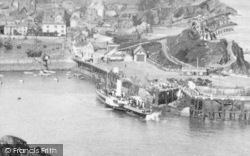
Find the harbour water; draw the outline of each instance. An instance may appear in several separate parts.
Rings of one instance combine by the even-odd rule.
[[[0,79],[4,82],[0,87],[0,136],[9,135],[13,135],[22,138],[31,144],[64,144],[64,156],[86,156],[90,155],[117,156],[143,155],[148,156],[175,155],[205,156],[238,155],[242,156],[250,154],[250,144],[249,140],[250,136],[250,123],[246,123],[233,121],[207,121],[203,122],[199,120],[169,115],[163,116],[158,122],[150,121],[145,121],[134,116],[119,112],[115,112],[103,106],[96,98],[94,85],[85,80],[79,80],[75,78],[68,79],[65,72],[59,72],[52,76],[48,77],[36,77],[18,72],[1,73],[5,77]],[[23,79],[25,83],[20,83],[18,79]],[[60,79],[58,83],[54,78]]]

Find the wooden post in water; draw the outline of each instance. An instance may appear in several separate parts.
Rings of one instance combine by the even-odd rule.
[[[233,109],[234,107],[233,112],[233,119],[235,120],[236,119],[235,114],[235,102],[233,98],[232,103],[234,104]]]
[[[196,105],[197,101],[195,97],[194,99],[194,103],[193,116],[193,117],[197,116],[195,115],[196,113]]]
[[[211,98],[210,105],[211,103],[211,107],[210,114],[214,120],[214,116],[213,103],[213,98]],[[210,118],[211,118],[211,117],[210,116]]]
[[[197,109],[196,107],[197,111],[197,117],[199,117],[200,109],[199,111],[200,103],[200,99],[198,97],[197,102]]]
[[[202,119],[205,120],[205,105],[206,101],[203,97],[202,104]]]
[[[154,96],[155,100],[154,104],[157,106],[159,105],[159,89],[157,88],[155,92],[155,98]]]
[[[234,102],[232,102],[232,108],[230,112],[230,119],[235,119],[234,116]]]
[[[174,91],[175,90],[171,89],[172,94],[171,95],[171,102],[175,101],[174,100]]]
[[[164,98],[165,104],[169,104],[169,101],[168,103],[169,99],[169,92],[168,91],[164,91]]]
[[[224,106],[225,102],[223,98],[221,101],[222,108],[221,111],[221,117],[224,121],[225,117],[225,107]]]
[[[197,100],[195,96],[194,99],[194,106],[193,113],[193,117],[195,117],[196,111],[196,106]]]
[[[244,97],[242,97],[241,102],[241,112],[243,120],[246,120],[245,108],[245,104],[244,100],[245,102]]]

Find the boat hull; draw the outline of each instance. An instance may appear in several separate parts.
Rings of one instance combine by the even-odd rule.
[[[113,109],[114,110],[121,111],[125,111],[124,107],[117,106],[111,105],[106,102],[105,101],[105,105],[108,107]]]
[[[124,111],[124,106],[118,98],[112,96],[108,96],[106,99],[105,104],[106,106],[111,108],[115,110],[122,111]]]
[[[97,98],[102,102],[105,103],[105,102],[107,98],[107,96],[103,93],[100,91],[102,90],[96,89]]]
[[[153,113],[147,113],[142,110],[140,110],[136,108],[129,106],[125,106],[127,107],[124,107],[126,112],[131,113],[140,117],[145,118],[148,116],[146,115],[150,115]]]

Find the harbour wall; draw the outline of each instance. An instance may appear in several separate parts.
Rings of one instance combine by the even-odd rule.
[[[31,58],[27,58],[23,59],[0,59],[0,71],[29,71],[40,70],[45,69],[45,68],[42,62],[36,60]],[[69,70],[74,67],[75,67],[76,63],[74,61],[67,59],[58,59],[54,60],[50,60],[48,64],[50,70]]]
[[[235,94],[241,91],[240,89],[236,91],[231,89],[225,90],[221,96],[215,95],[211,97],[211,96],[204,95],[199,92],[195,92],[189,88],[179,86],[175,90],[181,89],[183,98],[178,101],[175,94],[175,97],[172,91],[166,90],[161,91],[161,95],[156,92],[155,101],[159,101],[153,103],[152,107],[155,109],[162,110],[162,112],[170,112],[171,114],[182,115],[185,111],[185,116],[189,116],[193,118],[216,120],[241,120],[250,121],[250,97],[239,96],[235,96]],[[98,67],[93,64],[75,59],[77,63],[77,67],[75,71],[83,74],[88,76],[93,82],[98,75],[103,75],[108,74],[106,70]],[[230,96],[225,96],[226,92],[228,94],[233,94]],[[165,102],[159,103],[163,98]],[[210,88],[205,88],[205,92],[208,89]],[[217,90],[218,93],[222,91]]]

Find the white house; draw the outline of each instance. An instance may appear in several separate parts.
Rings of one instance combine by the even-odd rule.
[[[65,15],[59,10],[56,12],[45,12],[44,18],[43,21],[42,29],[43,33],[55,33],[55,32],[59,34],[56,36],[62,36],[66,35],[67,31],[66,27],[66,23],[63,16]]]
[[[79,57],[83,60],[88,61],[92,59],[93,59],[94,49],[93,44],[92,46],[91,42],[87,43],[88,42],[78,42],[72,46],[72,51],[74,55]]]
[[[146,62],[147,60],[147,52],[143,49],[141,45],[139,46],[133,51],[134,59],[135,62]]]
[[[84,46],[86,46],[87,43],[86,42],[82,42],[80,41],[72,44],[72,50],[71,48],[72,53],[76,56],[82,57],[81,53],[83,52]]]
[[[66,24],[62,23],[43,23],[42,29],[43,31],[43,33],[52,33],[57,32],[58,34],[58,36],[62,36],[66,35]]]
[[[91,42],[90,42],[84,47],[83,52],[83,60],[88,60],[93,59],[94,49],[94,48]]]
[[[4,34],[7,35],[25,35],[27,34],[28,26],[28,22],[24,21],[23,22],[17,23],[8,24],[4,26]]]

